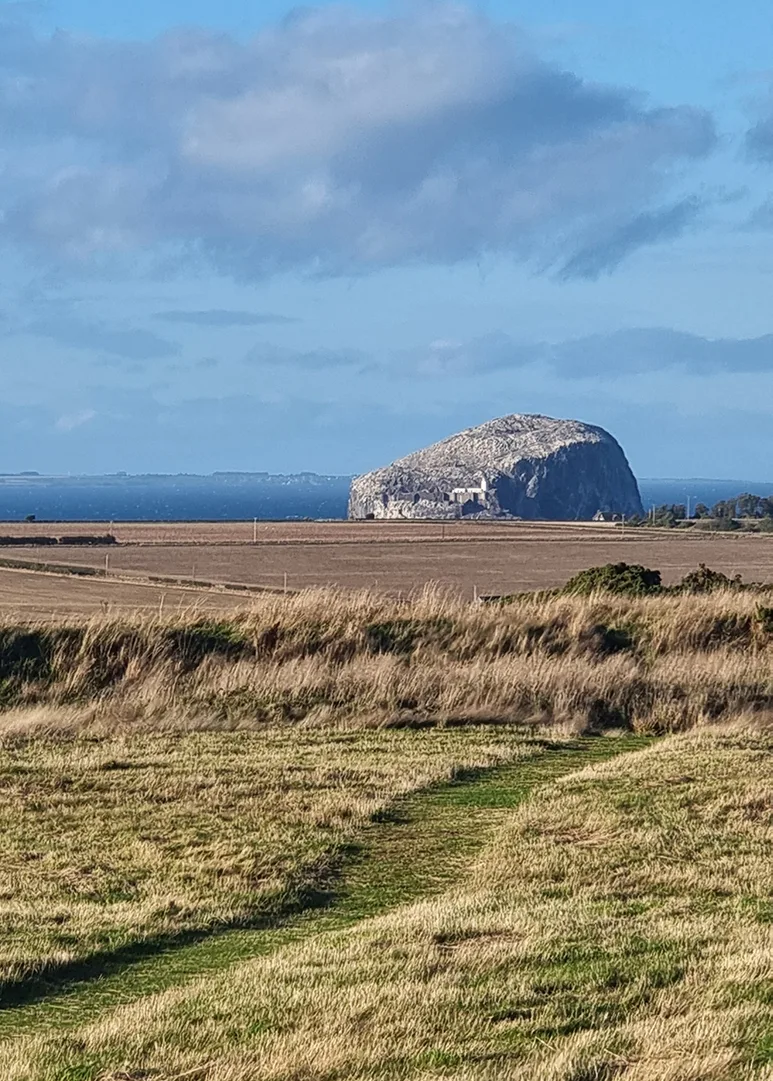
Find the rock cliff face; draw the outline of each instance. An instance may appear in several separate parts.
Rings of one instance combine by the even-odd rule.
[[[543,416],[514,414],[466,430],[353,481],[349,501],[349,518],[402,518],[515,517],[533,520],[590,520],[598,511],[629,515],[643,513],[638,486],[623,451],[614,438],[603,429],[572,420],[558,420]]]

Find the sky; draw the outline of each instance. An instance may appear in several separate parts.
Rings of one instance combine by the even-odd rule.
[[[576,418],[605,427],[619,439],[639,477],[773,478],[773,246],[773,9],[764,0],[739,0],[732,8],[688,0],[622,6],[617,0],[354,1],[293,6],[279,0],[137,0],[127,5],[90,0],[0,1],[0,472],[92,473],[245,471],[363,473],[470,425],[515,411]]]

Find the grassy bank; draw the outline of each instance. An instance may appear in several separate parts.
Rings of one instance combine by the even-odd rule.
[[[70,1034],[31,1038],[0,1048],[0,1070],[7,1081],[194,1077],[203,1081],[308,1078],[443,1078],[566,1081],[765,1081],[773,1076],[773,1024],[769,1015],[773,929],[770,910],[771,736],[740,729],[680,735],[569,775],[544,787],[511,813],[459,887],[343,931],[327,933],[117,1011]]]
[[[191,612],[167,618],[142,617],[0,627],[0,702],[6,709],[35,707],[37,731],[127,726],[248,728],[268,722],[303,722],[307,724],[407,724],[494,721],[573,724],[579,729],[620,726],[643,731],[670,731],[747,712],[763,712],[773,706],[773,679],[770,666],[773,614],[763,594],[730,590],[703,595],[669,595],[635,598],[610,596],[526,596],[506,606],[466,604],[432,590],[401,602],[375,594],[314,591],[286,597],[266,597],[230,620],[212,621]],[[16,727],[8,716],[0,724],[8,738]]]

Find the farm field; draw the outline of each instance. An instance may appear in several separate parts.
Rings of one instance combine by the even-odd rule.
[[[746,581],[773,582],[773,536],[749,534],[732,535],[641,530],[621,531],[607,525],[548,523],[452,523],[444,527],[436,523],[261,523],[256,544],[237,540],[249,524],[115,527],[120,544],[109,549],[85,547],[2,549],[3,557],[103,568],[108,553],[111,574],[131,576],[159,575],[210,582],[284,588],[285,578],[291,591],[326,585],[353,589],[374,588],[391,593],[404,593],[434,581],[469,598],[475,589],[482,594],[499,594],[557,587],[583,568],[610,562],[641,563],[661,571],[664,583],[671,585],[702,562],[729,575],[741,574]]]
[[[525,522],[458,520],[449,522],[341,520],[317,521],[259,521],[209,522],[0,522],[0,535],[33,539],[37,535],[66,536],[112,534],[121,544],[170,544],[174,545],[223,544],[252,544],[255,537],[262,544],[351,542],[431,541],[443,538],[470,539],[501,539],[513,536],[555,534],[559,530],[562,536],[583,535],[589,530],[600,536],[616,531],[613,525],[602,523],[574,522]]]
[[[0,606],[5,620],[52,618],[67,616],[90,616],[108,611],[126,613],[189,610],[207,612],[232,611],[249,603],[245,596],[210,590],[153,585],[140,582],[127,582],[0,568]]]

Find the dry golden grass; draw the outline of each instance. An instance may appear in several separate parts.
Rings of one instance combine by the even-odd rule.
[[[770,735],[740,728],[734,731],[691,733],[569,776],[518,809],[459,889],[342,932],[324,935],[120,1010],[74,1033],[19,1041],[0,1050],[0,1071],[7,1081],[60,1081],[65,1078],[224,1081],[287,1081],[291,1079],[453,1078],[459,1081],[768,1081],[773,1075],[773,1023],[770,1010],[773,947],[771,847],[773,800]]]
[[[529,752],[525,742],[512,733],[430,731],[334,733],[264,727],[258,732],[203,732],[62,737],[69,720],[77,727],[77,711],[60,716],[47,710],[5,716],[5,735],[0,744],[0,987],[135,943],[221,926],[240,925],[279,913],[326,883],[342,848],[371,817],[399,795],[453,775],[458,769],[499,763]],[[59,732],[56,739],[40,735],[45,730]]]
[[[433,589],[402,601],[376,593],[312,591],[290,596],[265,596],[243,611],[218,622],[202,613],[102,617],[83,622],[31,622],[0,629],[0,674],[5,705],[79,705],[77,724],[115,726],[117,719],[131,725],[250,727],[268,721],[345,724],[498,721],[630,727],[639,730],[674,730],[750,709],[764,711],[772,708],[771,623],[760,611],[758,594],[727,591],[704,596],[669,595],[638,599],[598,596],[589,598],[528,596],[510,606],[471,605]]]

